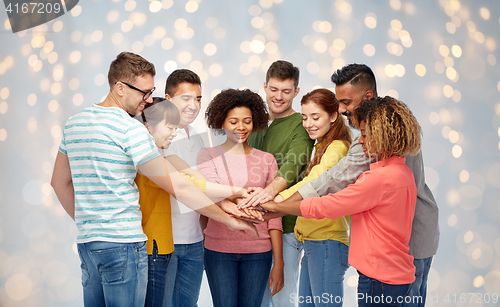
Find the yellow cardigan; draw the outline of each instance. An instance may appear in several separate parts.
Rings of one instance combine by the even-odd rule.
[[[312,219],[307,219],[303,217],[298,217],[295,226],[294,231],[298,240],[302,242],[305,240],[319,241],[324,240],[334,240],[339,241],[347,245],[349,244],[349,238],[348,233],[350,221],[349,215],[332,220],[325,218],[320,220]],[[297,191],[304,184],[312,181],[321,175],[325,171],[333,166],[347,154],[348,148],[342,141],[335,140],[328,146],[319,163],[312,168],[309,174],[296,184],[288,189],[281,192],[280,194],[285,200]],[[316,151],[319,146],[319,143],[315,145]]]
[[[171,254],[174,250],[174,246],[172,228],[170,194],[161,188],[144,175],[138,173],[135,180],[139,190],[139,201],[142,214],[142,224],[143,230],[148,238],[147,245],[148,254],[152,256],[153,246],[153,240],[157,242],[158,254]],[[206,181],[198,180],[194,178],[183,174],[188,179],[196,185],[202,192],[206,193]]]

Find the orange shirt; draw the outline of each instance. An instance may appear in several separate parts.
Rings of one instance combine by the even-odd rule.
[[[316,197],[302,200],[300,207],[302,214],[305,218],[312,218],[321,219],[325,217],[332,219],[351,214],[351,242],[349,254],[349,263],[360,272],[367,276],[388,284],[408,284],[414,281],[415,268],[413,262],[413,258],[409,253],[409,242],[415,210],[417,191],[412,171],[405,164],[405,158],[395,156],[388,159],[371,164],[370,169],[361,175],[355,183],[350,185],[340,192],[322,197]]]
[[[168,192],[161,188],[143,174],[138,173],[136,177],[135,181],[139,190],[139,197],[140,209],[142,213],[142,224],[143,230],[148,238],[147,243],[147,247],[148,255],[152,255],[153,249],[153,240],[155,240],[158,248],[158,254],[163,255],[172,253],[174,250],[174,243],[172,229],[172,221],[170,195]],[[206,193],[206,181],[194,178],[181,173],[185,177],[196,185],[202,192]]]

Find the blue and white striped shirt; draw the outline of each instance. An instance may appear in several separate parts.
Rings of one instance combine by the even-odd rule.
[[[153,139],[143,124],[129,116],[124,110],[114,107],[103,107],[96,105],[92,105],[69,119],[65,126],[59,151],[68,156],[75,193],[75,219],[78,229],[77,243],[96,241],[119,242],[136,242],[148,240],[141,227],[142,216],[139,204],[139,192],[134,180],[136,176],[138,166],[159,156],[158,150]]]

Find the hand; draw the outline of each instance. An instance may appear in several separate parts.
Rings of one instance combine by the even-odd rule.
[[[246,198],[239,204],[239,208],[242,208],[255,207],[261,204],[269,201],[273,199],[275,195],[268,190],[267,189],[257,188],[248,188],[248,193],[250,193],[250,197]]]
[[[257,220],[264,221],[264,220],[261,213],[256,211],[257,210],[245,209],[238,209],[237,205],[230,201],[226,201],[222,200],[220,204],[221,209],[227,213],[235,217],[240,219],[244,218],[247,220]]]
[[[280,195],[279,194],[274,198],[274,202],[279,203],[279,202],[283,202],[284,200],[284,198]]]
[[[232,195],[241,198],[248,198],[250,197],[250,193],[245,188],[235,187],[236,189],[236,191],[234,195]]]
[[[262,212],[258,210],[251,209],[245,208],[247,209],[240,209],[243,211],[248,215],[253,217],[255,219],[262,221],[264,221],[262,214]]]
[[[256,228],[254,224],[241,220],[237,219],[233,217],[230,217],[230,220],[225,225],[229,228],[228,229],[237,231],[244,235],[245,234],[245,230],[253,232],[256,237],[259,237],[259,235]]]
[[[277,207],[277,205],[274,201],[271,201],[264,203],[259,206],[266,210],[270,212],[276,212],[278,211],[276,207]]]
[[[260,187],[250,187],[247,189],[247,193],[244,197],[238,198],[238,202],[237,202],[239,210],[240,209],[242,209],[250,207],[250,206],[246,204],[252,199],[253,199],[253,194],[261,192],[264,189]]]
[[[252,218],[248,219],[250,218],[240,217],[242,218],[238,218],[238,219],[251,223],[256,224],[260,224],[266,222],[266,219],[265,221],[264,216],[262,220]]]
[[[270,273],[269,278],[269,289],[272,290],[271,294],[271,298],[272,297],[281,290],[284,286],[284,266],[283,264],[275,263]]]

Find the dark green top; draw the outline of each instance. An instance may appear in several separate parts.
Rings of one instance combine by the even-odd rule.
[[[274,119],[272,123],[263,132],[253,132],[248,140],[248,144],[257,149],[270,153],[275,157],[279,170],[276,176],[284,178],[287,182],[287,188],[299,181],[307,163],[310,159],[314,141],[310,139],[308,134],[302,125],[302,116],[298,112],[286,117]],[[294,231],[296,216],[288,215],[283,217],[282,221],[284,233],[290,233]]]

